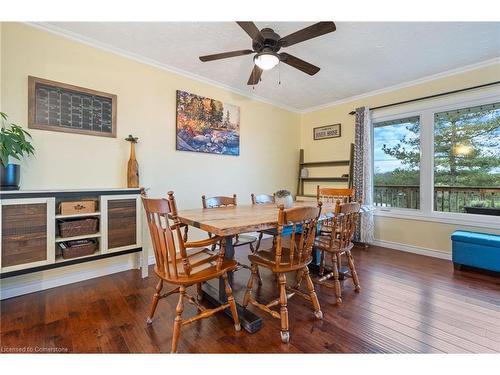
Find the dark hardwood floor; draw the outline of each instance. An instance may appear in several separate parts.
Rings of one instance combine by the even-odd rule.
[[[316,286],[324,317],[323,321],[316,321],[307,302],[299,297],[292,298],[288,303],[291,335],[290,344],[281,344],[279,332],[279,321],[254,309],[264,320],[264,329],[254,334],[234,331],[231,320],[222,313],[182,328],[179,352],[190,353],[303,353],[483,353],[500,352],[500,277],[470,271],[454,271],[451,262],[377,247],[366,249],[355,249],[354,254],[362,288],[361,293],[355,293],[350,278],[343,283],[343,305],[336,308],[333,290]],[[99,352],[108,353],[148,353],[169,352],[176,296],[161,300],[152,326],[147,326],[145,322],[156,282],[155,275],[143,280],[138,269],[115,274],[2,301],[1,306],[0,346],[4,348],[20,347],[67,348],[68,352],[81,353]],[[275,296],[273,278],[263,270],[264,284],[257,293],[261,300]],[[241,301],[249,272],[243,269],[236,274],[236,300]],[[247,251],[239,247],[238,253],[240,260],[245,259]],[[194,307],[186,304],[185,315],[194,314]]]

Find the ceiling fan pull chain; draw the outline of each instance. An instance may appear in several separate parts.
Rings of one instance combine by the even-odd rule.
[[[280,86],[281,84],[280,71],[280,67],[278,64],[278,74],[279,82],[278,82]]]

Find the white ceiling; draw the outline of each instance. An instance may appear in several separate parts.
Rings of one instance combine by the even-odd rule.
[[[234,22],[168,22],[160,23],[130,22],[122,23],[100,22],[53,22],[45,25],[71,35],[137,55],[164,65],[196,75],[246,93],[301,111],[338,100],[410,81],[494,58],[500,57],[500,23],[444,22],[435,23],[427,22],[404,23],[378,22],[337,22],[337,31],[284,49],[287,52],[320,67],[320,72],[311,77],[285,64],[280,64],[278,68],[263,73],[262,82],[253,88],[246,83],[253,66],[252,55],[202,63],[197,56],[221,52],[251,48],[251,38]],[[255,22],[259,28],[270,27],[283,37],[312,23],[294,22]],[[277,83],[281,75],[281,85]]]

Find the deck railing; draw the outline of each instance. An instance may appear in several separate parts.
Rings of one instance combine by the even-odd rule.
[[[484,200],[489,202],[492,208],[500,203],[500,188],[474,187],[437,186],[434,189],[434,210],[446,212],[464,212],[464,206],[468,206],[473,200]],[[376,206],[388,207],[411,208],[416,209],[420,208],[420,196],[419,192],[420,188],[418,185],[392,185],[386,186],[376,185],[374,189],[374,202]]]

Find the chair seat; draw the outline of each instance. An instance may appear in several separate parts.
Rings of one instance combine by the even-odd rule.
[[[281,262],[278,265],[276,262],[276,253],[274,248],[270,249],[266,249],[260,250],[253,254],[249,255],[249,260],[254,264],[265,267],[273,271],[288,272],[283,269],[285,269],[290,271],[302,268],[309,264],[312,260],[312,255],[308,257],[305,261],[303,261],[299,264],[290,265],[290,249],[283,247],[282,250]],[[299,258],[298,252],[295,248],[294,253],[294,261]]]
[[[163,270],[159,270],[155,265],[155,271],[159,277],[167,281],[181,285],[186,284],[191,284],[206,281],[220,276],[227,271],[231,271],[237,268],[237,262],[234,260],[224,260],[220,270],[215,269],[218,255],[217,253],[205,248],[193,248],[191,249],[187,249],[188,260],[192,267],[189,276],[184,272],[184,270],[181,259],[178,260],[175,266],[170,262],[168,266],[170,271],[171,279]],[[178,280],[174,280],[174,267],[177,267]],[[189,281],[183,282],[182,278],[189,278]]]
[[[233,239],[233,246],[236,247],[241,246],[248,245],[257,241],[257,237],[248,235],[239,235]]]
[[[334,253],[341,252],[351,250],[354,246],[352,242],[346,247],[342,248],[340,248],[341,245],[339,240],[335,239],[330,246],[331,236],[332,235],[319,235],[321,236],[317,236],[314,243],[314,247],[318,249],[330,252],[336,252]]]

